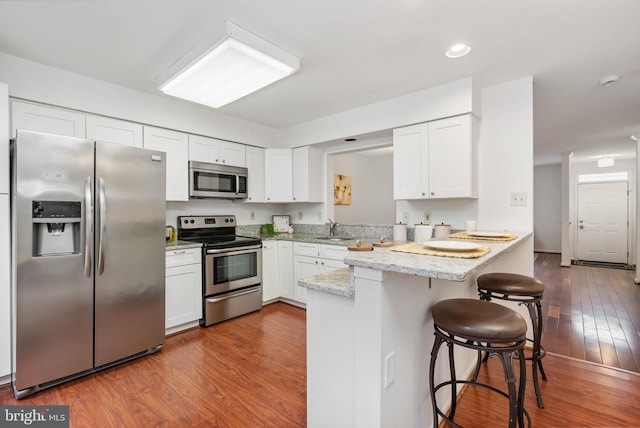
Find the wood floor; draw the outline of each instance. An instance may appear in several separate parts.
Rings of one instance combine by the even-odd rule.
[[[306,319],[305,310],[282,303],[274,303],[257,312],[204,329],[199,328],[167,338],[162,352],[121,365],[100,373],[73,381],[16,401],[11,386],[0,387],[0,404],[70,405],[71,427],[109,428],[188,427],[306,427]]]
[[[14,400],[11,386],[0,387],[0,404],[70,405],[72,427],[110,428],[185,427],[306,427],[306,319],[305,310],[282,303],[274,303],[257,312],[204,329],[198,328],[168,338],[161,352],[42,392],[19,401]],[[537,408],[530,378],[527,387],[526,405],[535,427],[640,427],[640,375],[629,370],[631,357],[637,366],[638,342],[637,330],[639,311],[637,289],[625,287],[633,272],[587,267],[558,268],[557,256],[540,254],[536,262],[536,274],[546,285],[544,311],[546,321],[543,342],[549,353],[543,362],[549,380],[541,383],[546,409]],[[469,388],[461,396],[456,421],[466,427],[506,426],[506,402],[483,389]],[[498,361],[492,358],[482,369],[480,379],[498,387],[505,385]],[[589,358],[608,363],[613,361],[626,366],[625,370],[584,361]],[[594,330],[597,338],[597,348],[589,335],[580,338],[580,332]],[[620,332],[630,346],[626,359]],[[605,331],[610,333],[611,341],[607,341]]]
[[[559,354],[640,373],[640,287],[634,283],[635,271],[574,265],[569,268],[560,267],[560,254],[538,253],[534,266],[534,276],[545,284],[545,290],[542,306],[544,321],[542,343],[547,351]]]

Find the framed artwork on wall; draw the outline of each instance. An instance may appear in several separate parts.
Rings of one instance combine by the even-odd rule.
[[[339,174],[334,174],[334,205],[350,205],[352,199],[351,176]]]

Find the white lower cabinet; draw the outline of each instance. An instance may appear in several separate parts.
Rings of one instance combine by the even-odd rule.
[[[272,241],[263,241],[262,246],[262,265],[263,269],[262,274],[263,302],[267,302],[279,298],[280,296],[279,277],[278,279],[279,271],[278,242],[274,240]]]
[[[165,306],[165,324],[166,334],[170,334],[198,325],[198,321],[202,316],[202,285],[201,248],[169,250],[166,253],[166,283]]]
[[[348,251],[346,247],[331,245],[318,244],[295,242],[293,251],[294,273],[294,291],[293,300],[306,304],[306,288],[298,286],[297,282],[302,279],[316,275],[333,271],[347,266],[342,262]]]
[[[294,293],[293,289],[294,285],[293,260],[293,242],[289,241],[278,241],[278,251],[279,265],[278,279],[280,292],[280,296],[285,298],[292,299],[294,298]]]

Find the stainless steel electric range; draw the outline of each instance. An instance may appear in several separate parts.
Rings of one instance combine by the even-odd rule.
[[[236,227],[235,216],[178,216],[178,240],[202,243],[203,288],[203,317],[200,321],[201,326],[206,327],[262,308],[262,244],[260,239],[236,235]]]

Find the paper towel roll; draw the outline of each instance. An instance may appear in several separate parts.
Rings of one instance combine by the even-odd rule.
[[[395,224],[393,229],[394,235],[394,241],[398,241],[399,242],[403,241],[407,241],[407,225],[405,224]]]
[[[433,231],[433,226],[429,225],[421,224],[416,224],[414,227],[414,241],[417,243],[422,243],[431,240]]]

